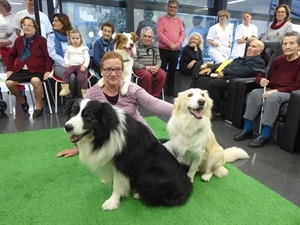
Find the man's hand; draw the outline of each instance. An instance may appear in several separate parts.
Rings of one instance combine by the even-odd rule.
[[[199,72],[199,75],[210,75],[211,71],[212,73],[211,68],[207,68],[202,70]]]
[[[218,74],[217,78],[223,78],[224,77],[224,73],[222,71]]]
[[[170,47],[171,51],[172,49],[173,51],[178,49],[176,44],[171,44]]]

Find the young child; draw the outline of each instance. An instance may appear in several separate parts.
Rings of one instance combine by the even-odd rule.
[[[88,51],[88,47],[82,45],[83,42],[82,37],[79,31],[75,29],[72,30],[68,31],[68,40],[71,45],[67,47],[64,57],[65,62],[66,64],[66,68],[63,75],[63,82],[61,85],[62,89],[59,95],[62,96],[68,95],[70,93],[69,84],[71,74],[76,73],[79,81],[80,81],[81,85],[81,93],[84,98],[87,91],[87,68],[89,64],[90,60],[89,52]]]

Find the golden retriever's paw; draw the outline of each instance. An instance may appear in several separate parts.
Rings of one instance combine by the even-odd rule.
[[[116,201],[110,198],[111,199],[106,200],[102,205],[102,209],[105,210],[113,210],[118,208],[119,202],[120,201]]]
[[[219,178],[223,177],[228,175],[229,171],[223,166],[215,170],[214,175],[218,177]]]
[[[193,174],[187,173],[187,175],[189,178],[191,182],[192,184],[194,180],[194,175],[196,174]]]
[[[202,175],[201,178],[202,180],[208,182],[211,178],[213,175],[212,173],[206,173]]]
[[[129,84],[125,83],[124,84],[121,89],[121,93],[123,96],[128,92]]]
[[[103,87],[104,85],[104,80],[105,79],[101,78],[98,83],[100,87]]]

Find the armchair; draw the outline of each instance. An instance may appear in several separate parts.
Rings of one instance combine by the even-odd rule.
[[[299,106],[300,98],[300,89],[292,92],[289,102],[283,103],[281,106],[279,114],[275,123],[273,127],[270,139],[273,143],[280,145],[281,148],[291,153],[295,153],[300,147],[300,104]],[[239,79],[232,82],[230,80],[227,102],[225,110],[225,119],[229,121],[235,126],[239,128],[243,128],[243,123],[244,121],[243,116],[245,109],[245,103],[246,95],[252,90],[257,87],[253,77],[251,81],[250,77],[249,79]],[[270,48],[274,51],[274,54],[279,55],[283,52],[280,51],[281,48],[280,43],[265,43],[265,49]],[[258,133],[259,125],[259,119],[258,117],[254,124],[254,133]]]

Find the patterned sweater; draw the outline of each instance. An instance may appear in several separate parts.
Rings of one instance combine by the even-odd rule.
[[[150,66],[155,65],[160,67],[161,65],[161,61],[158,47],[156,43],[152,43],[151,45],[147,46],[144,45],[140,39],[136,44],[136,53],[134,57],[134,62],[133,69],[144,69],[145,66]],[[147,49],[150,48],[148,52],[148,55],[147,53]],[[154,59],[154,63],[153,65],[153,61]]]

